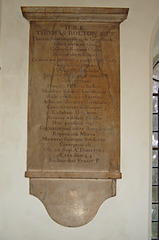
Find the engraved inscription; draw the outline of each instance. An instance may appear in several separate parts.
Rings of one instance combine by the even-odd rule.
[[[30,56],[30,60],[32,67],[32,71],[30,75],[30,84],[36,93],[31,92],[32,99],[29,103],[30,112],[35,114],[30,114],[32,125],[32,129],[30,129],[29,144],[35,141],[37,145],[37,151],[32,152],[30,147],[28,153],[34,160],[28,164],[32,170],[38,165],[40,169],[46,170],[50,169],[55,170],[74,170],[78,171],[92,170],[119,171],[119,102],[119,55],[118,51],[119,33],[118,24],[107,24],[106,26],[102,24],[93,24],[89,23],[82,25],[79,23],[32,23],[31,44],[32,48]],[[38,132],[36,139],[31,140],[34,132]]]

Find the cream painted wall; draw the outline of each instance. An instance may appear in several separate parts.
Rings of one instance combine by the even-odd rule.
[[[159,27],[155,37],[153,49],[153,64],[155,64],[158,60],[159,62]]]
[[[0,82],[0,116],[0,136],[1,140],[0,145],[0,238],[2,240],[74,240],[150,240],[151,176],[151,83],[152,49],[153,43],[159,22],[159,0],[153,0],[68,0],[2,0],[2,20],[1,29],[0,52],[1,75]],[[121,171],[123,174],[123,180],[118,180],[117,187],[117,196],[108,200],[103,203],[94,219],[85,226],[77,228],[65,228],[55,223],[48,215],[41,202],[33,196],[29,195],[29,180],[24,178],[24,174],[26,167],[26,149],[27,133],[26,129],[27,119],[27,91],[28,57],[28,35],[29,23],[23,18],[19,7],[27,5],[64,6],[129,7],[130,11],[127,20],[121,24]]]

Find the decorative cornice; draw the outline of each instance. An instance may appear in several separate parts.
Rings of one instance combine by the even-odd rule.
[[[45,21],[64,22],[62,21],[69,22],[84,22],[82,21],[89,22],[96,22],[100,23],[111,22],[116,22],[120,23],[126,19],[129,9],[127,8],[92,8],[80,7],[82,8],[76,7],[25,7],[21,7],[22,12],[24,17],[30,21]]]

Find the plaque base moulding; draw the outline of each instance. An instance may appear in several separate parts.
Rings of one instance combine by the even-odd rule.
[[[121,179],[120,166],[120,52],[119,39],[120,23],[127,18],[128,9],[114,8],[74,8],[52,7],[22,7],[23,16],[30,21],[29,79],[28,102],[28,144],[26,177],[30,177],[30,193],[42,201],[52,219],[63,226],[74,227],[81,226],[89,222],[95,215],[103,201],[116,195],[116,179]]]

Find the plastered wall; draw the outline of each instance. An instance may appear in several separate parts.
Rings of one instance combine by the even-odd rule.
[[[153,43],[159,24],[159,0],[83,0],[79,1],[75,0],[3,0],[1,7],[0,64],[0,136],[0,240],[7,240],[79,240],[150,240],[151,176],[151,81],[152,51]],[[108,200],[103,203],[94,219],[85,226],[77,228],[65,228],[55,223],[48,215],[43,205],[40,201],[29,194],[29,180],[24,178],[24,173],[26,168],[27,124],[27,90],[28,68],[29,24],[22,16],[20,6],[65,6],[126,7],[130,8],[128,19],[121,24],[121,172],[124,174],[122,180],[118,180],[117,187],[117,196]]]
[[[155,38],[153,48],[153,64],[155,64],[159,59],[159,28],[158,28]]]

